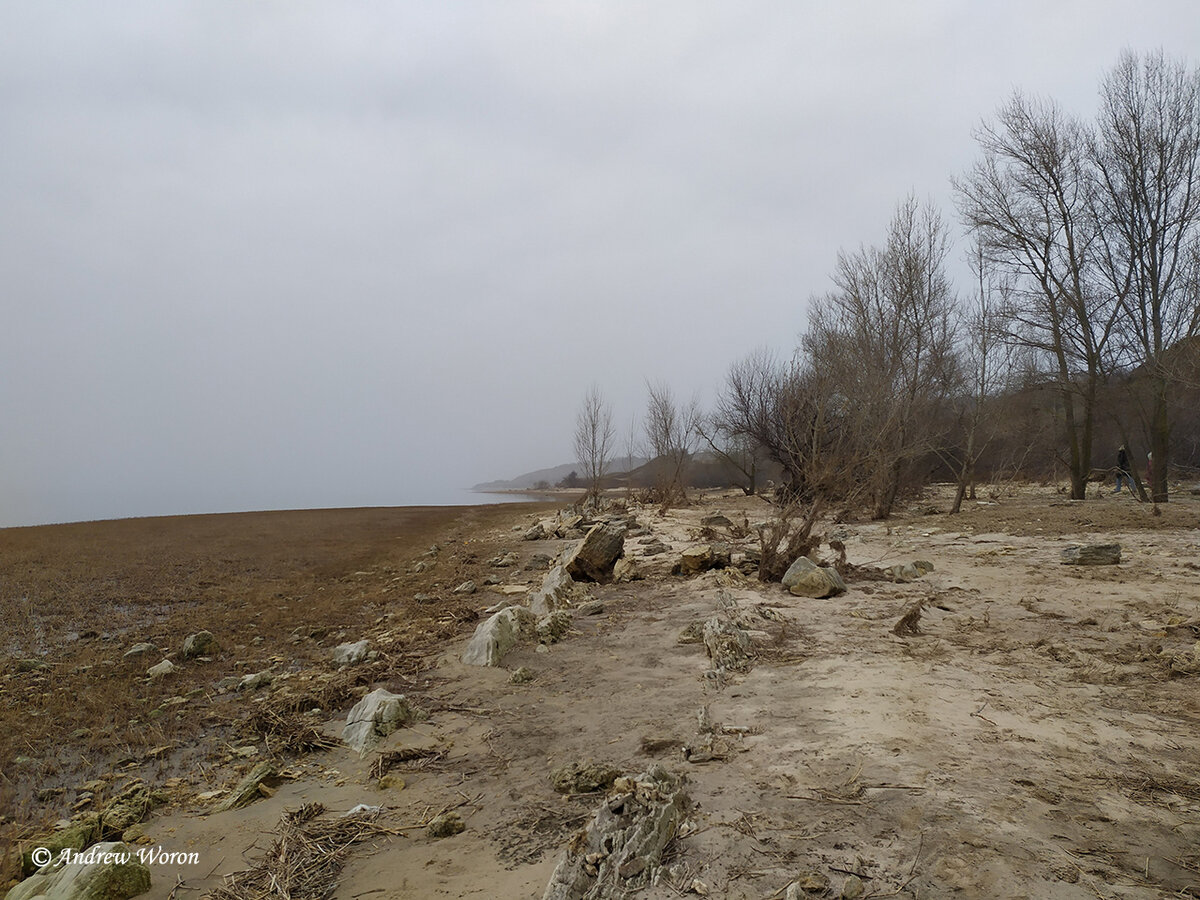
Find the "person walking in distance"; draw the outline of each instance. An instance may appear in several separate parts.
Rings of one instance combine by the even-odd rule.
[[[1131,495],[1134,491],[1132,480],[1129,470],[1129,462],[1127,448],[1123,444],[1119,447],[1117,455],[1116,478],[1116,488],[1115,493],[1121,492],[1123,482],[1127,484]]]

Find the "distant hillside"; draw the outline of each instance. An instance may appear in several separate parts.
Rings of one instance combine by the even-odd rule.
[[[485,492],[492,491],[527,490],[544,481],[553,486],[565,478],[573,471],[582,474],[584,468],[578,463],[567,463],[553,467],[525,473],[508,480],[499,480],[480,483],[472,486],[471,490]],[[645,465],[648,460],[638,457],[620,457],[610,467],[610,472],[622,472]]]

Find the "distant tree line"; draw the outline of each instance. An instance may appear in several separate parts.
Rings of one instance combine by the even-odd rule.
[[[1133,473],[1141,498],[1166,503],[1170,474],[1200,463],[1200,71],[1158,53],[1124,54],[1100,84],[1100,112],[1092,123],[1075,118],[1052,100],[1034,100],[1018,92],[975,132],[980,157],[953,185],[970,252],[971,285],[958,292],[947,274],[953,234],[939,210],[911,195],[898,202],[881,244],[838,254],[830,293],[812,299],[806,329],[788,358],[759,349],[730,366],[712,411],[676,399],[666,384],[650,384],[640,438],[651,461],[641,473],[642,489],[665,508],[684,501],[700,460],[749,493],[767,493],[793,520],[801,545],[817,516],[833,507],[866,507],[875,518],[889,517],[898,500],[935,477],[956,481],[955,513],[981,477],[1066,475],[1071,498],[1084,500],[1089,479],[1105,476],[1094,468],[1097,447],[1113,457],[1118,443],[1141,448]],[[615,436],[610,407],[593,386],[578,413],[575,445],[589,499],[597,501],[610,478]],[[632,458],[639,430],[631,424],[625,444]]]

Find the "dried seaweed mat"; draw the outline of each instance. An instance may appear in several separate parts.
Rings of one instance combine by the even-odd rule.
[[[321,819],[326,810],[321,803],[309,803],[283,814],[271,845],[249,869],[226,875],[223,885],[206,894],[204,900],[267,900],[274,897],[283,900],[324,900],[332,895],[338,886],[338,878],[354,844],[373,837],[399,833],[377,822],[379,810],[368,810],[330,819]]]

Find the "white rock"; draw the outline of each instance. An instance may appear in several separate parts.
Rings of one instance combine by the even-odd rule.
[[[461,659],[466,665],[491,666],[498,665],[503,656],[513,648],[521,637],[536,633],[536,616],[525,607],[513,606],[497,612],[478,626]]]
[[[370,693],[350,710],[342,735],[343,741],[357,752],[362,753],[365,749],[413,720],[417,714],[404,695],[393,694],[381,688]]]
[[[355,642],[349,642],[341,644],[334,648],[331,655],[333,663],[340,667],[356,666],[367,658],[369,649],[369,643],[366,639]]]

